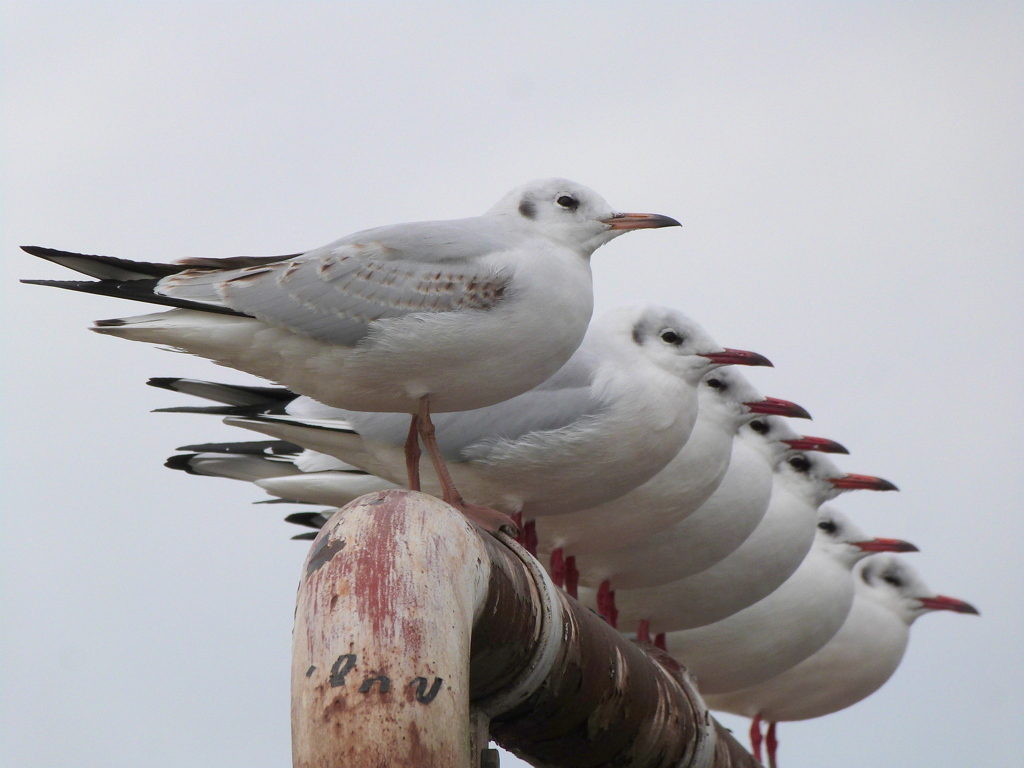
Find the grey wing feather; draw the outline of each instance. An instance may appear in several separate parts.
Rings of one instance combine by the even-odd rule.
[[[594,368],[589,350],[581,349],[554,375],[536,388],[514,398],[482,409],[433,415],[439,448],[445,457],[454,461],[485,459],[495,444],[506,441],[517,441],[533,433],[562,429],[603,411],[607,404],[595,394],[591,384]],[[342,416],[362,437],[394,446],[402,446],[408,433],[409,418],[406,414],[376,413],[348,411]]]
[[[178,298],[220,304],[268,322],[331,343],[354,344],[366,335],[370,322],[420,312],[439,312],[490,308],[502,299],[512,274],[466,256],[466,243],[460,241],[451,246],[451,257],[440,258],[445,244],[437,238],[421,251],[427,258],[412,258],[411,236],[409,246],[393,248],[381,242],[335,243],[289,260],[237,270],[211,272],[191,270],[162,279],[157,292]],[[493,251],[480,249],[494,244],[490,238],[470,238],[477,257]]]

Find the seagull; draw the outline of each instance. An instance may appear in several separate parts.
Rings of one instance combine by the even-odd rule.
[[[680,225],[678,221],[662,215],[617,213],[593,190],[565,179],[543,179],[512,190],[482,216],[457,220],[398,224],[358,232],[311,251],[280,257],[211,259],[194,257],[175,264],[156,264],[28,246],[27,252],[93,277],[96,281],[26,281],[171,306],[168,312],[96,322],[93,331],[176,348],[278,382],[329,405],[353,410],[394,411],[413,415],[405,444],[408,486],[418,491],[419,441],[423,441],[440,478],[443,499],[491,530],[511,522],[503,514],[466,504],[448,476],[434,439],[430,413],[480,408],[514,397],[545,381],[566,362],[581,342],[593,311],[590,257],[594,250],[627,231]]]
[[[895,539],[870,539],[840,512],[826,509],[819,513],[814,544],[798,568],[783,584],[762,600],[718,622],[687,630],[667,633],[666,650],[697,677],[702,694],[724,693],[760,683],[794,666],[824,646],[841,627],[853,603],[854,588],[851,572],[857,562],[873,552],[917,552],[913,544]]]
[[[751,739],[755,757],[761,759],[761,719],[769,723],[767,741],[769,765],[776,766],[776,723],[817,718],[849,707],[875,692],[894,674],[902,659],[908,643],[910,626],[923,614],[940,610],[977,615],[979,610],[962,600],[934,593],[902,558],[893,554],[877,554],[864,559],[854,571],[854,597],[851,609],[838,632],[818,651],[782,673],[755,685],[720,694],[710,694],[703,697],[710,708],[752,718]]]
[[[339,508],[367,493],[397,489],[396,485],[327,455],[303,449],[299,446],[283,441],[250,441],[244,442],[210,443],[184,446],[176,450],[190,452],[176,454],[165,461],[165,466],[199,476],[218,477],[250,482],[278,499],[297,503],[325,505]]]
[[[740,427],[763,414],[783,414],[791,417],[810,418],[806,410],[791,402],[761,395],[737,369],[728,366],[706,374],[699,389],[699,406],[697,420],[689,439],[676,456],[650,480],[613,501],[573,513],[539,518],[536,527],[540,550],[551,557],[550,569],[558,584],[566,567],[579,573],[581,562],[588,573],[587,581],[598,582],[613,572],[594,573],[593,563],[600,572],[601,554],[612,551],[610,557],[632,560],[632,547],[642,547],[662,532],[678,524],[705,503],[726,476],[732,455],[742,453],[744,449],[733,447],[734,439]],[[765,505],[770,484],[770,469],[762,462],[765,478]],[[743,457],[739,457],[732,476],[742,473]]]
[[[646,620],[655,633],[689,629],[717,622],[765,598],[790,577],[804,559],[815,537],[815,523],[820,505],[844,492],[857,489],[880,491],[898,490],[891,482],[874,476],[844,473],[822,454],[788,450],[773,472],[768,505],[750,532],[735,549],[710,566],[674,581],[665,579],[665,573],[686,572],[685,557],[699,558],[701,548],[715,545],[718,536],[733,537],[731,515],[742,510],[713,504],[709,509],[713,514],[703,516],[704,507],[673,530],[658,537],[648,547],[620,560],[630,584],[651,585],[617,590],[615,596],[619,628],[625,631],[636,629]],[[597,597],[590,590],[579,595],[587,605],[597,605]],[[749,520],[737,526],[741,531],[750,524]],[[716,500],[717,490],[708,503]],[[781,428],[774,424],[770,432]]]
[[[802,437],[785,424],[784,418],[773,416],[754,419],[740,429],[738,438],[733,441],[729,465],[720,482],[708,499],[693,510],[683,509],[673,524],[641,539],[627,541],[621,547],[579,548],[581,555],[576,559],[582,585],[595,586],[607,579],[617,588],[636,589],[677,581],[710,566],[736,549],[757,526],[767,512],[777,474],[773,469],[788,455],[796,455],[791,446],[792,441],[799,440],[826,450],[844,449],[837,443],[821,439]],[[637,497],[634,506],[645,511],[666,505],[670,510],[673,500],[671,477],[664,474],[663,497]],[[771,435],[760,432],[762,423],[773,423]]]
[[[486,408],[436,416],[436,439],[452,477],[470,502],[527,518],[559,514],[597,505],[628,492],[657,473],[685,444],[697,419],[699,382],[711,370],[733,364],[770,365],[766,358],[754,353],[720,347],[699,325],[674,310],[652,305],[613,310],[595,321],[577,352],[553,377],[527,393]],[[402,414],[358,412],[332,408],[302,396],[284,406],[284,412],[230,416],[226,421],[333,456],[391,482],[400,482],[405,471],[403,445],[406,429]],[[423,488],[438,495],[443,486],[435,477],[424,474]]]

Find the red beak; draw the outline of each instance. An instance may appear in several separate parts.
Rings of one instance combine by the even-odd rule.
[[[862,489],[880,491],[894,491],[899,490],[894,484],[889,481],[873,476],[851,473],[839,477],[829,478],[829,481],[834,487],[845,490]]]
[[[607,219],[602,220],[602,223],[608,224],[611,230],[631,230],[677,226],[682,226],[677,220],[664,215],[641,213],[618,213]]]
[[[765,397],[764,400],[744,403],[753,413],[775,415],[795,418],[800,418],[811,419],[809,412],[802,407],[790,401],[771,397]]]
[[[897,539],[885,538],[876,538],[853,543],[864,552],[918,552],[919,550],[915,545],[909,542]]]
[[[793,449],[805,451],[815,451],[827,453],[848,454],[850,452],[842,445],[835,441],[825,438],[806,436],[802,436],[798,438],[781,441],[790,445]]]
[[[725,348],[722,352],[702,354],[701,356],[721,365],[740,365],[773,367],[773,364],[765,357],[757,353],[737,349]]]
[[[980,612],[972,605],[964,601],[951,597],[939,595],[929,598],[917,598],[922,606],[930,610],[947,610],[960,613],[980,615]]]

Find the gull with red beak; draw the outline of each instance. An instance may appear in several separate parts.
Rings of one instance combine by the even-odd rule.
[[[645,619],[653,633],[687,629],[717,622],[765,598],[789,578],[800,565],[814,541],[819,506],[853,487],[879,491],[897,489],[890,481],[858,474],[857,481],[842,482],[842,489],[833,481],[849,477],[822,454],[778,449],[778,442],[787,448],[788,427],[776,421],[778,417],[764,417],[743,428],[749,439],[771,435],[766,444],[778,452],[764,508],[757,514],[757,508],[738,503],[746,497],[748,505],[755,496],[745,496],[743,487],[729,488],[724,481],[703,508],[670,531],[659,536],[622,563],[631,569],[625,576],[640,587],[617,589],[615,597],[620,630],[636,631]],[[589,605],[600,605],[599,596],[581,592],[580,597]],[[671,577],[679,572],[691,574],[673,581]],[[718,551],[708,558],[703,551]],[[728,546],[735,547],[723,555]]]
[[[555,376],[529,392],[488,408],[436,416],[436,439],[452,476],[469,501],[530,519],[596,506],[630,491],[662,469],[686,444],[698,416],[698,388],[704,375],[727,364],[770,365],[761,355],[721,347],[697,324],[676,311],[656,305],[613,310],[595,321],[578,351]],[[407,469],[403,447],[408,427],[401,414],[360,412],[329,408],[308,398],[297,398],[282,408],[277,404],[267,412],[228,418],[229,422],[330,455],[391,482],[401,482]],[[424,472],[422,488],[440,496],[441,484],[437,477]]]
[[[574,583],[573,569],[587,573],[583,583],[597,583],[617,572],[614,562],[621,558],[633,560],[633,547],[642,547],[654,537],[682,522],[712,495],[729,469],[731,457],[743,451],[734,446],[734,439],[740,427],[765,413],[783,413],[791,417],[809,418],[807,411],[795,403],[761,395],[735,367],[726,367],[707,373],[699,386],[697,419],[689,439],[675,457],[654,477],[625,495],[599,506],[568,514],[539,518],[536,525],[540,551],[548,555],[556,584],[563,581],[563,573],[568,572],[568,583]],[[764,464],[766,479],[771,470]]]
[[[977,609],[962,600],[935,594],[903,559],[893,554],[881,554],[864,559],[853,573],[854,595],[852,606],[842,626],[824,646],[798,664],[775,676],[754,685],[725,693],[705,695],[705,699],[710,708],[752,718],[751,738],[756,758],[761,759],[761,719],[769,723],[766,743],[770,766],[776,766],[776,723],[817,718],[852,706],[878,690],[896,671],[906,650],[911,624],[927,612],[944,611],[978,615]],[[886,542],[884,549],[898,552],[895,540],[873,540]],[[865,551],[877,550],[870,540],[860,543]]]
[[[176,264],[157,264],[29,247],[25,251],[90,276],[96,281],[30,281],[174,307],[169,312],[96,322],[93,331],[175,348],[269,379],[337,408],[410,413],[403,482],[418,488],[419,439],[423,440],[439,478],[442,497],[491,530],[509,521],[504,514],[465,503],[448,476],[431,428],[431,413],[481,408],[519,395],[544,382],[566,362],[581,343],[592,315],[593,299],[590,257],[597,248],[627,231],[679,225],[668,216],[617,212],[595,192],[575,182],[557,178],[535,181],[511,191],[482,216],[458,220],[405,223],[358,232],[317,249],[281,257],[210,259],[186,259]]]
[[[871,539],[838,511],[826,508],[819,513],[814,543],[803,562],[781,586],[762,600],[718,622],[689,630],[667,633],[666,644],[667,651],[697,677],[702,695],[719,694],[756,685],[794,666],[824,646],[840,629],[853,604],[854,584],[851,574],[855,564],[873,552],[884,551],[912,552],[918,550],[911,543],[890,539]]]

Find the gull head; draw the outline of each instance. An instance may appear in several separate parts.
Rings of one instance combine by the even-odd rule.
[[[908,626],[920,616],[930,612],[940,610],[979,615],[979,611],[969,603],[955,598],[937,594],[929,588],[913,568],[903,559],[893,554],[879,554],[866,559],[860,567],[858,574],[861,582],[862,595],[883,605],[902,619]]]
[[[759,416],[749,405],[765,400],[750,382],[733,366],[725,366],[707,373],[701,381],[698,390],[698,419],[710,418],[723,425],[732,432]]]
[[[752,419],[740,432],[740,436],[763,444],[768,443],[777,446],[780,460],[785,451],[792,449],[797,450],[848,454],[849,452],[844,446],[833,440],[826,438],[801,435],[794,431],[780,415],[760,415],[766,411],[762,406],[756,418]]]
[[[700,405],[702,409],[727,407],[734,414],[732,418],[736,429],[762,415],[771,414],[794,418],[810,418],[809,413],[802,407],[790,401],[761,395],[738,370],[730,366],[713,371],[706,375],[701,383],[700,394]]]
[[[846,567],[852,569],[856,563],[872,554],[880,552],[913,552],[918,551],[916,546],[903,540],[884,538],[869,538],[844,514],[833,508],[826,506],[818,511],[815,545]]]
[[[845,473],[822,454],[791,450],[784,454],[783,459],[775,465],[776,478],[813,505],[818,506],[849,490],[893,491],[898,489],[893,483],[878,477],[863,474]]]
[[[646,363],[654,365],[682,379],[695,388],[709,371],[731,364],[754,365],[770,365],[766,358],[755,353],[724,348],[712,339],[699,324],[676,310],[656,305],[622,308],[606,313],[592,325],[592,335],[605,337],[620,350],[619,355],[628,358],[638,354]]]
[[[679,226],[679,222],[669,217],[655,214],[618,213],[598,194],[584,185],[562,178],[549,178],[530,182],[507,193],[486,215],[500,217],[517,228],[574,250],[588,258],[594,250],[619,235],[631,230]]]

